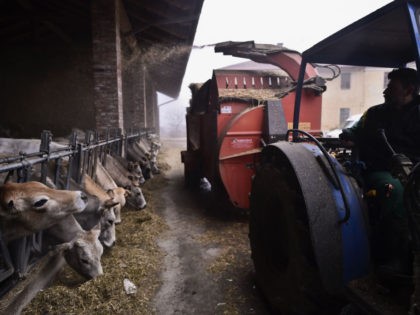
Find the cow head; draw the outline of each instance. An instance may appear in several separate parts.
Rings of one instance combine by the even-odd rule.
[[[103,253],[103,246],[99,240],[100,230],[96,229],[91,229],[93,230],[80,232],[75,239],[67,243],[61,244],[60,245],[64,251],[64,256],[68,265],[81,275],[88,279],[94,278],[103,274],[103,271],[101,263],[101,257]]]
[[[125,188],[130,191],[130,195],[127,198],[127,203],[129,204],[136,209],[140,210],[145,208],[147,204],[147,203],[140,187],[136,186],[130,186]]]
[[[139,175],[131,174],[126,177],[131,181],[131,185],[134,186],[139,186],[141,184]]]
[[[115,225],[116,221],[115,208],[120,204],[113,199],[108,199],[102,206],[102,214],[100,220],[100,234],[99,239],[103,246],[109,248],[113,246],[116,241],[116,236]]]
[[[145,183],[145,179],[143,175],[141,167],[139,163],[140,162],[137,162],[129,161],[127,167],[128,171],[132,173],[133,175],[137,175],[139,180],[139,184],[143,184]]]
[[[113,189],[109,189],[107,192],[110,197],[119,202],[119,204],[114,207],[115,217],[115,224],[117,224],[121,223],[121,208],[125,206],[127,197],[131,194],[131,192],[121,187],[117,187]]]
[[[41,230],[53,225],[59,220],[71,214],[83,211],[87,203],[87,198],[85,194],[80,191],[59,190],[50,188],[39,182],[32,181],[24,183],[6,183],[0,187],[0,217],[4,220],[12,220],[21,224],[27,229],[33,232]]]

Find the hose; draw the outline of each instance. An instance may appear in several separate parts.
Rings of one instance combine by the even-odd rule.
[[[338,221],[339,225],[348,221],[350,217],[350,208],[346,193],[345,193],[343,185],[341,180],[337,173],[337,171],[332,161],[332,159],[330,155],[322,145],[315,137],[308,133],[304,131],[296,129],[291,129],[287,131],[286,135],[286,139],[289,139],[289,133],[292,132],[293,134],[298,133],[302,134],[306,136],[314,142],[321,151],[325,157],[331,169],[343,199],[345,210],[345,214],[343,218]]]

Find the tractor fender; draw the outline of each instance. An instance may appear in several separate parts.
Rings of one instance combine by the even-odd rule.
[[[304,199],[305,209],[308,221],[310,237],[317,265],[324,288],[332,294],[343,293],[344,286],[352,280],[368,274],[370,270],[370,254],[367,218],[361,192],[352,177],[348,176],[338,161],[331,157],[332,164],[337,173],[349,205],[350,217],[344,222],[340,222],[345,216],[346,212],[344,199],[330,165],[320,149],[315,144],[280,141],[264,147],[262,154],[262,162],[277,159],[278,164],[289,164],[293,169],[292,173],[296,177],[302,198]]]

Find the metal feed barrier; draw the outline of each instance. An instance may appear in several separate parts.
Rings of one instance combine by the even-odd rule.
[[[33,180],[38,180],[45,184],[47,180],[48,167],[52,165],[54,172],[53,181],[56,186],[60,182],[64,189],[69,189],[71,178],[80,184],[83,173],[88,173],[93,179],[97,161],[105,162],[106,154],[114,153],[125,157],[126,149],[129,142],[135,141],[154,133],[152,129],[131,130],[123,134],[121,129],[108,130],[102,140],[97,132],[87,131],[82,142],[78,141],[76,133],[72,134],[67,147],[57,150],[51,150],[50,145],[52,138],[51,132],[46,130],[42,132],[39,152],[28,153],[20,152],[18,156],[0,158],[0,174],[7,173],[4,183],[13,175],[18,183]],[[0,232],[0,297],[4,296],[10,290],[23,278],[27,275],[36,264],[46,253],[42,248],[42,231],[32,235],[5,244]],[[40,173],[36,174],[39,178],[33,179],[34,173],[32,168],[36,165],[40,165]],[[62,168],[64,160],[67,165],[66,171]]]

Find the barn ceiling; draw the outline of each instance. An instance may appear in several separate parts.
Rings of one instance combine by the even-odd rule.
[[[172,97],[178,96],[185,72],[201,11],[203,0],[123,0],[128,15],[132,26],[132,33],[137,39],[146,56],[151,56],[147,59],[150,73],[153,77],[159,91]]]
[[[122,0],[127,15],[131,25],[131,30],[127,30],[122,34],[122,38],[130,36],[136,39],[142,53],[151,58],[146,58],[147,66],[158,91],[173,97],[178,96],[191,50],[202,6],[204,0]],[[15,46],[32,44],[39,47],[59,42],[70,45],[82,38],[86,38],[86,34],[90,32],[90,13],[91,1],[83,0],[0,0],[0,44],[4,50],[11,45]]]

